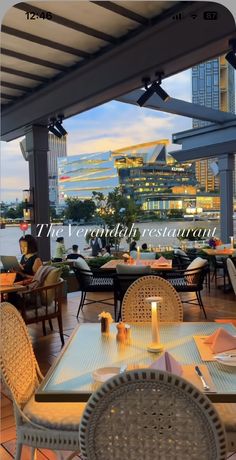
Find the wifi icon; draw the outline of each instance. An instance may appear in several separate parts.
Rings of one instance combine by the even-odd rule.
[[[193,14],[191,15],[192,19],[196,20],[195,19],[197,18],[197,14]]]

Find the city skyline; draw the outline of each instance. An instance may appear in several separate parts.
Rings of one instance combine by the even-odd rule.
[[[67,144],[68,142],[68,156],[94,152],[113,150],[125,147],[125,146],[139,143],[152,141],[156,139],[167,138],[171,141],[171,136],[173,133],[192,128],[192,119],[176,115],[169,114],[126,104],[115,101],[112,101],[64,121],[64,126],[68,133]],[[2,173],[1,182],[1,187],[2,191],[1,198],[2,201],[14,201],[17,197],[20,201],[22,195],[21,191],[28,186],[28,163],[24,160],[20,150],[19,141],[23,138],[20,138],[9,143],[1,142],[1,169]],[[163,81],[163,87],[172,97],[190,102],[192,89],[191,80],[191,68]],[[176,145],[170,145],[169,151],[180,148]]]

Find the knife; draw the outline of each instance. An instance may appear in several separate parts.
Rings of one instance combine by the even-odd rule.
[[[207,384],[199,367],[197,366],[195,366],[195,370],[197,374],[200,378],[203,385],[203,387],[205,391],[209,391],[210,389],[210,388]]]

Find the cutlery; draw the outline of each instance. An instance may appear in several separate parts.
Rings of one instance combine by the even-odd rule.
[[[210,389],[210,388],[207,384],[199,367],[197,366],[195,366],[195,370],[197,374],[200,378],[203,385],[203,387],[205,391],[209,391]]]
[[[218,359],[225,359],[232,358],[236,358],[236,354],[226,354],[222,355],[215,355],[215,358]]]

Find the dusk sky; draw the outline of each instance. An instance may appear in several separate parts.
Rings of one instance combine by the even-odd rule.
[[[64,125],[68,133],[67,140],[67,144],[68,156],[76,155],[84,153],[90,153],[117,149],[131,145],[167,138],[171,143],[172,133],[183,131],[192,128],[192,119],[139,107],[114,101],[112,101],[101,106],[76,116],[64,121]],[[19,145],[20,138],[9,143],[1,142],[1,187],[2,189],[1,200],[6,201],[15,201],[16,198],[22,200],[22,190],[28,187],[29,183],[28,178],[28,164],[23,158]],[[191,102],[191,70],[188,70],[165,80],[162,85],[169,95],[175,98]],[[180,146],[170,145],[167,150],[177,150]]]
[[[67,140],[68,152],[68,156],[84,153],[92,153],[98,151],[105,151],[116,149],[135,144],[166,138],[171,141],[172,133],[191,128],[191,119],[130,105],[114,101],[108,103],[84,113],[73,117],[64,121],[64,125],[68,133]],[[9,143],[3,142],[1,144],[2,155],[1,156],[1,174],[2,178],[1,183],[2,193],[1,200],[6,201],[15,201],[16,198],[22,200],[22,190],[28,187],[28,163],[24,160],[19,147],[20,138]],[[189,70],[165,80],[162,86],[173,97],[191,102],[191,71]]]

